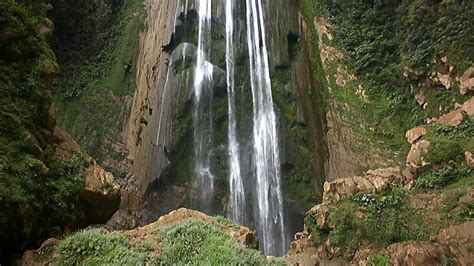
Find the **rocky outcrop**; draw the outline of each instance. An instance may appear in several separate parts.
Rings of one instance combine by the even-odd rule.
[[[450,126],[456,126],[460,125],[463,121],[463,114],[461,109],[456,109],[438,118],[436,122],[443,125]]]
[[[367,193],[378,193],[386,189],[391,183],[407,183],[406,177],[401,174],[399,169],[395,168],[389,168],[385,169],[370,170],[363,176],[357,176],[350,178],[339,179],[331,182],[324,182],[324,190],[323,203],[329,201],[342,199],[342,198],[354,195],[360,192]]]
[[[105,223],[117,210],[120,204],[121,192],[120,186],[111,173],[106,171],[98,165],[96,161],[86,154],[86,158],[89,162],[89,165],[86,170],[85,175],[85,186],[81,193],[81,198],[86,202],[87,208],[86,214],[89,223]],[[68,159],[76,152],[80,152],[81,148],[72,138],[68,133],[56,127],[54,130],[54,136],[56,144],[56,153],[65,158]]]
[[[409,167],[412,173],[417,174],[425,168],[430,165],[427,155],[429,151],[430,144],[431,143],[425,140],[420,140],[412,145],[410,150],[407,156],[406,161],[407,166]]]
[[[418,127],[408,130],[406,133],[406,137],[408,141],[410,144],[414,144],[416,142],[423,136],[427,133],[427,129],[426,128],[421,126],[422,127]]]
[[[443,263],[447,258],[455,261],[457,265],[471,265],[474,261],[474,255],[470,249],[474,239],[474,222],[468,222],[459,225],[455,225],[441,230],[439,234],[431,238],[430,241],[412,241],[394,244],[388,247],[387,250],[391,258],[393,265],[438,265]]]
[[[474,76],[473,78],[474,70],[474,66],[471,66],[460,76],[455,79],[460,83],[460,93],[463,95],[467,94],[470,91],[474,89]]]
[[[466,164],[472,169],[474,169],[474,156],[472,152],[468,151],[465,152],[465,156]]]
[[[104,170],[92,159],[91,165],[86,170],[85,187],[81,194],[82,198],[86,201],[89,207],[87,213],[88,216],[92,223],[104,223],[112,216],[119,207],[121,195],[119,184],[116,181],[111,173]]]

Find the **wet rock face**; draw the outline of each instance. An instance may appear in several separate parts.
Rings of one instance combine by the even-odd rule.
[[[166,5],[153,1],[148,20],[148,27],[142,39],[137,88],[130,126],[129,146],[134,159],[135,179],[126,194],[135,194],[146,209],[141,213],[143,218],[140,224],[146,223],[174,207],[190,206],[191,182],[193,163],[193,136],[192,117],[194,96],[193,92],[197,39],[197,15],[194,1],[189,1],[188,6],[176,9],[178,1],[169,1]],[[288,181],[288,186],[283,185],[284,190],[288,189],[285,200],[296,220],[301,220],[303,211],[316,203],[322,192],[323,153],[313,152],[308,154],[307,150],[324,150],[322,141],[324,132],[321,118],[318,114],[318,99],[306,100],[308,87],[316,90],[312,77],[313,73],[307,47],[300,52],[296,49],[304,34],[295,1],[279,0],[265,5],[266,17],[279,19],[266,19],[269,56],[272,78],[284,72],[290,74],[280,84],[273,84],[274,98],[285,97],[287,102],[276,102],[275,108],[279,118],[280,153],[284,179]],[[209,62],[214,69],[213,102],[209,105],[215,116],[214,122],[213,143],[209,150],[212,155],[211,164],[216,174],[215,212],[224,214],[228,208],[227,118],[227,96],[225,74],[225,42],[223,1],[213,1],[212,42]],[[252,145],[252,98],[249,82],[248,44],[246,40],[245,1],[235,1],[234,35],[236,95],[238,137],[241,145],[241,158],[243,173],[249,181],[253,175],[251,155]],[[305,189],[305,198],[297,196],[298,189],[288,190],[293,183]],[[141,141],[139,145],[130,145],[138,136]],[[138,121],[142,118],[150,123],[145,126]],[[284,110],[293,109],[291,115],[286,116]],[[295,221],[295,228],[300,229],[301,221]],[[166,203],[169,194],[174,204]],[[138,210],[140,206],[135,204],[129,209]],[[300,173],[294,169],[305,169]],[[175,23],[173,17],[179,18]]]

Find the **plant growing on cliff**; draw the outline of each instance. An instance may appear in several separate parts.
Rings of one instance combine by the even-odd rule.
[[[359,248],[370,243],[381,247],[385,247],[393,243],[411,240],[417,240],[426,238],[428,234],[427,230],[424,226],[422,217],[409,207],[405,200],[407,193],[405,190],[393,185],[390,189],[379,194],[368,194],[360,193],[354,196],[340,201],[336,204],[337,208],[329,215],[329,223],[334,225],[334,229],[330,231],[329,238],[332,244],[342,247],[346,250],[351,250]]]

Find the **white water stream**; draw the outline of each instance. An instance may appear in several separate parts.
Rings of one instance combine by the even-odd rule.
[[[280,170],[279,147],[276,124],[276,117],[273,104],[271,83],[269,71],[268,55],[265,30],[264,13],[261,0],[246,0],[247,39],[250,62],[250,67],[251,83],[253,102],[253,127],[254,149],[255,164],[257,177],[256,187],[257,193],[257,210],[258,216],[256,220],[258,224],[258,234],[262,243],[265,254],[282,254],[286,249],[287,243],[284,230],[283,200],[280,182]]]

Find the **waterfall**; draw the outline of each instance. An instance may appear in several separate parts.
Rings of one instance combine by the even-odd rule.
[[[198,37],[197,58],[194,76],[194,110],[193,114],[194,134],[195,164],[193,182],[193,188],[194,192],[198,196],[191,196],[195,199],[193,205],[207,212],[211,212],[211,207],[214,188],[214,176],[211,171],[210,160],[212,153],[209,149],[212,142],[213,122],[213,94],[211,89],[213,76],[213,65],[206,59],[210,53],[211,43],[211,19],[212,13],[211,4],[211,0],[200,0],[198,8],[199,24]],[[203,97],[203,93],[210,96],[207,98]]]
[[[276,125],[276,116],[273,107],[273,105],[266,39],[264,17],[261,0],[246,0],[247,39],[249,55],[252,96],[253,98],[253,126],[254,152],[257,182],[256,183],[257,202],[256,211],[258,217],[256,217],[259,238],[262,242],[265,254],[272,255],[282,255],[287,249],[287,243],[284,228],[283,200],[280,182],[280,173],[279,146]]]
[[[236,135],[235,93],[234,70],[234,47],[233,32],[234,28],[233,17],[233,0],[226,0],[225,12],[226,16],[226,67],[227,71],[226,75],[227,81],[228,107],[228,141],[229,169],[230,201],[230,217],[234,223],[244,224],[245,204],[245,194],[240,167],[239,152],[239,144]]]

